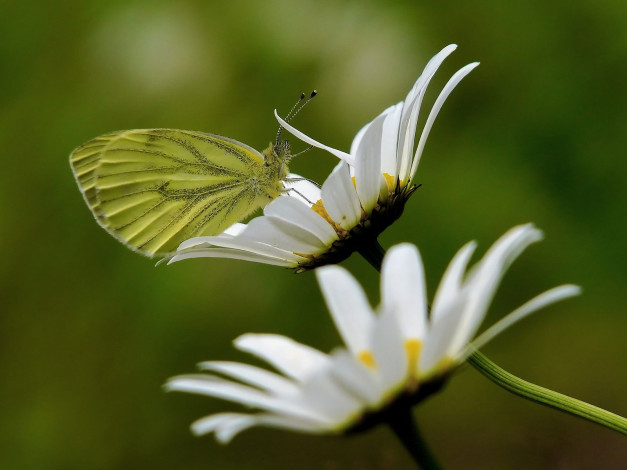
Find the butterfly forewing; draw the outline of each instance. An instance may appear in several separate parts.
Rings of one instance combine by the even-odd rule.
[[[163,129],[149,129],[114,132],[95,138],[75,150],[70,157],[72,167],[79,185],[89,206],[100,224],[117,238],[131,247],[149,256],[172,253],[183,240],[200,235],[214,235],[253,212],[267,196],[259,194],[265,189],[251,183],[251,178],[263,172],[264,160],[262,155],[246,145],[227,138],[198,132]]]

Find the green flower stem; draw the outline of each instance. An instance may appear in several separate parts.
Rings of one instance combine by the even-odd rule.
[[[386,250],[381,246],[376,238],[372,238],[365,241],[361,244],[357,251],[361,255],[378,271],[380,271],[383,258],[386,252]]]
[[[468,362],[491,381],[508,391],[518,396],[548,407],[585,419],[621,433],[627,435],[627,419],[598,407],[531,383],[517,377],[498,366],[481,353],[477,351],[469,357]],[[375,239],[370,246],[363,245],[359,252],[374,268],[380,271],[382,259],[385,251]]]
[[[601,425],[627,435],[627,419],[608,411],[562,394],[531,383],[517,377],[498,366],[481,353],[477,351],[466,360],[482,374],[501,387],[516,395],[542,405],[556,409]]]
[[[425,470],[440,470],[442,468],[433,455],[423,439],[415,422],[412,416],[411,407],[408,403],[406,406],[399,407],[390,411],[387,421],[393,431],[419,467]]]

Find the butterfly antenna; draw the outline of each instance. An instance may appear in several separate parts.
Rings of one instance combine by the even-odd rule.
[[[284,121],[288,122],[294,118],[317,94],[317,90],[313,90],[305,102],[301,104],[301,103],[305,98],[305,94],[301,93],[299,100],[295,104],[287,115]],[[279,145],[281,133],[284,127],[279,126],[276,137],[276,145]]]
[[[305,153],[309,151],[313,148],[313,145],[310,145],[310,146],[303,150],[291,156],[291,158],[293,158],[300,155]]]
[[[305,94],[303,93],[302,92],[298,100],[293,106],[286,116],[285,121],[289,121],[291,115],[298,106],[305,98]],[[280,124],[277,132],[275,144],[278,146],[280,141],[280,136],[283,129],[283,128]]]
[[[288,122],[294,118],[317,94],[317,90],[313,90],[308,98],[293,114],[289,115],[288,114],[288,118],[286,118],[286,122]]]

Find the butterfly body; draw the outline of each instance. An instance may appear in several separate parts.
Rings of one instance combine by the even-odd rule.
[[[175,251],[181,242],[191,237],[217,235],[234,223],[242,220],[280,195],[284,190],[283,180],[287,177],[289,160],[292,156],[287,142],[271,145],[261,153],[244,144],[225,137],[199,132],[168,129],[140,129],[109,133],[96,138],[75,149],[69,158],[75,177],[87,203],[100,225],[127,246],[148,256],[161,256]]]

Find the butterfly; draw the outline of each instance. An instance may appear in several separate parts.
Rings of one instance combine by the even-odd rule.
[[[284,182],[288,176],[288,164],[293,155],[288,141],[280,141],[281,126],[274,141],[262,153],[233,139],[203,132],[169,129],[142,129],[118,131],[99,136],[76,148],[70,155],[70,164],[76,180],[87,204],[99,224],[113,236],[130,248],[149,257],[166,256],[174,252],[181,242],[193,237],[217,235],[233,224],[244,219],[285,192]],[[306,102],[296,109],[304,98],[304,93],[285,119],[294,117],[315,95],[315,90]]]

